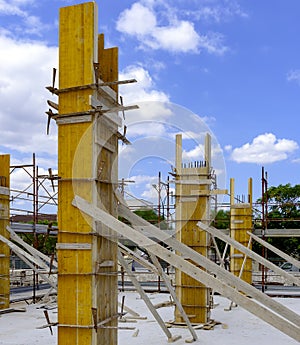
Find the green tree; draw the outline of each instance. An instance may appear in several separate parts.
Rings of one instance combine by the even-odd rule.
[[[218,211],[213,221],[212,225],[217,228],[220,229],[229,229],[230,223],[230,212],[222,209]]]
[[[41,224],[48,225],[48,230],[46,233],[42,234],[37,234],[36,237],[31,233],[27,234],[26,233],[20,234],[20,236],[24,241],[37,249],[46,255],[51,255],[55,253],[55,249],[57,241],[57,236],[55,235],[51,235],[51,232],[52,226],[57,226],[57,222],[49,222],[48,220],[44,220],[42,221],[38,221],[38,224]]]
[[[230,225],[230,211],[226,211],[222,209],[220,209],[215,216],[213,222],[212,220],[212,224],[215,228],[220,229],[229,229]],[[223,253],[225,246],[225,242],[215,237],[218,247],[222,254]],[[227,252],[228,254],[230,249],[228,245],[228,247]]]
[[[160,224],[160,229],[165,230],[167,229],[167,225],[166,223],[163,215],[160,215],[160,218],[158,218],[158,215],[154,210],[150,209],[142,209],[134,211],[135,214],[142,218],[146,220],[150,223],[156,225],[157,227],[159,222]]]
[[[278,187],[273,186],[268,189],[264,196],[264,201],[267,202],[268,207],[267,222],[267,228],[272,229],[290,229],[299,229],[300,233],[300,185],[292,185],[289,183],[284,185],[280,184]],[[268,240],[271,244],[280,249],[288,254],[296,257],[300,257],[300,241],[299,237],[282,237],[278,238],[269,238]],[[262,198],[257,201],[262,203]]]

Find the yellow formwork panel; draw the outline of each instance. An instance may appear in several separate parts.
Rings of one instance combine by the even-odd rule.
[[[209,175],[209,163],[207,167],[195,168],[183,168],[181,165],[181,157],[179,157],[178,151],[182,152],[181,141],[177,137],[176,160],[176,169],[177,173],[176,180],[186,182],[182,184],[176,182],[176,232],[177,240],[187,245],[194,250],[202,255],[207,256],[207,235],[205,231],[198,231],[197,222],[201,220],[205,221],[207,217],[208,199],[209,193],[208,184],[203,184],[193,183],[193,181],[201,179],[207,179]],[[208,321],[209,308],[208,304],[209,294],[207,287],[197,281],[181,271],[176,270],[176,294],[191,322],[196,323],[204,323]],[[175,307],[175,321],[179,323],[183,321],[179,310]],[[197,196],[197,191],[207,191],[207,195],[201,196]],[[192,182],[188,183],[189,179]]]
[[[9,238],[9,232],[5,229],[9,224],[9,198],[10,176],[10,155],[0,155],[0,234],[6,238]],[[9,278],[10,266],[10,250],[7,245],[0,241],[0,281],[1,279],[0,288],[0,309],[4,309],[9,307],[10,282]]]
[[[249,242],[250,236],[246,233],[252,231],[252,209],[250,204],[243,203],[231,205],[231,215],[230,236],[237,241],[247,247]],[[239,276],[243,264],[244,258],[244,254],[231,246],[230,255],[230,270],[234,275]],[[252,259],[247,258],[244,265],[243,272],[240,279],[242,279],[250,284],[252,283]],[[249,248],[252,248],[251,242]]]
[[[114,152],[109,152],[104,148],[96,145],[98,138],[104,133],[117,133],[117,126],[113,131],[100,118],[92,116],[89,122],[77,122],[67,115],[91,110],[90,99],[92,95],[101,102],[97,92],[91,88],[67,90],[59,94],[58,150],[59,199],[58,220],[59,224],[58,249],[58,343],[62,345],[87,344],[117,344],[117,318],[106,324],[112,328],[94,330],[93,323],[92,308],[97,309],[97,322],[116,315],[117,311],[117,276],[116,243],[91,235],[93,228],[92,220],[83,214],[71,204],[75,194],[104,208],[114,216],[116,212],[116,202],[112,195],[113,187],[111,177],[117,177],[117,164],[112,167],[118,151],[118,143],[116,135],[107,139]],[[115,47],[105,54],[104,43],[98,47],[97,20],[97,5],[93,2],[62,8],[60,12],[59,47],[59,89],[95,84],[94,63],[98,63],[111,73],[103,77],[105,81],[116,81],[118,76],[117,66],[118,53]],[[108,260],[114,263],[112,267],[98,267],[101,263]]]
[[[100,68],[99,75],[100,79],[106,82],[113,82],[118,80],[118,48],[116,47],[105,49],[104,48],[104,36],[103,34],[99,34],[98,39],[98,48],[99,70]],[[111,85],[112,89],[116,92],[118,92],[118,85]]]
[[[97,62],[97,53],[95,50],[95,40],[97,21],[97,5],[93,2],[86,3],[62,8],[60,9],[59,28],[59,67],[60,71],[59,76],[59,87],[62,89],[72,86],[80,86],[92,83],[94,79],[94,75],[93,62]],[[70,94],[65,96],[69,98]]]
[[[98,179],[104,182],[97,183],[97,200],[98,206],[104,209],[113,216],[117,217],[117,201],[114,195],[114,191],[118,184],[118,140],[116,135],[117,129],[116,125],[111,124],[107,126],[107,121],[100,117],[97,123],[96,137],[108,143],[110,147],[114,148],[113,152],[105,148],[104,146],[99,148],[96,165]],[[95,244],[95,252],[98,253],[98,262],[112,261],[112,266],[99,268],[99,275],[95,277],[95,285],[99,287],[94,297],[97,305],[102,307],[98,309],[98,319],[102,320],[117,314],[117,288],[118,290],[117,273],[118,268],[117,261],[117,244],[111,231],[102,225],[102,230],[111,235],[111,240],[104,237],[99,237]],[[100,68],[100,77],[103,82],[113,82],[118,80],[118,47],[104,49],[104,37],[101,33],[98,37],[98,60]],[[107,343],[112,344],[117,344],[117,330],[107,329],[104,328],[97,332],[97,344]],[[116,92],[116,98],[112,101],[117,101],[118,97],[118,86],[114,84],[111,88]],[[107,325],[117,327],[117,317],[112,322]]]

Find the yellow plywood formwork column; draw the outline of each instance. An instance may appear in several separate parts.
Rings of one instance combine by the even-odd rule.
[[[9,240],[9,233],[6,228],[9,224],[9,199],[10,191],[9,193],[10,183],[10,155],[0,155],[0,234]],[[9,307],[10,283],[9,277],[10,267],[10,250],[7,244],[0,241],[0,309],[4,309]]]
[[[248,203],[234,203],[234,179],[231,179],[230,182],[231,199],[230,220],[230,235],[232,238],[250,249],[252,248],[250,237],[247,232],[252,232],[252,179],[249,179],[248,184]],[[239,251],[231,246],[230,255],[230,269],[233,274],[239,277],[250,284],[252,284],[252,259],[248,258],[245,259],[245,256]]]
[[[59,42],[59,113],[56,119],[58,127],[58,154],[59,200],[58,214],[59,230],[57,249],[58,261],[58,344],[63,345],[109,344],[117,345],[117,244],[93,233],[93,222],[71,205],[74,195],[79,195],[116,217],[116,201],[112,194],[117,184],[117,164],[114,164],[118,150],[117,132],[119,123],[117,114],[102,114],[102,110],[115,106],[118,96],[116,86],[114,90],[107,86],[103,89],[98,87],[98,83],[111,82],[118,80],[118,48],[109,49],[109,53],[104,49],[103,36],[97,34],[97,7],[94,1],[60,9]],[[96,324],[102,322],[102,327],[97,328]]]
[[[210,135],[206,136],[204,161],[195,162],[184,165],[182,163],[182,136],[177,134],[176,139],[176,235],[178,240],[202,255],[207,256],[208,246],[208,240],[206,231],[199,231],[196,223],[200,220],[208,224],[209,216],[209,206],[210,186],[211,182],[210,177],[210,166],[211,162],[210,153]],[[207,287],[192,278],[179,270],[176,270],[176,294],[191,322],[198,323],[204,323],[208,321],[209,313],[209,291]],[[175,322],[183,322],[180,311],[175,308]]]

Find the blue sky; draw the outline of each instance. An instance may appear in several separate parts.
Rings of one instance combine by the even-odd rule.
[[[144,156],[130,166],[127,176],[137,181],[130,191],[149,199],[154,198],[156,193],[152,186],[160,169],[165,180],[174,156],[170,137],[166,140],[166,131],[161,126],[161,121],[166,121],[168,107],[159,110],[161,105],[170,104],[179,110],[175,117],[175,124],[186,131],[209,129],[216,139],[214,152],[221,153],[215,164],[227,186],[230,177],[236,178],[236,194],[247,194],[247,178],[253,177],[254,199],[260,196],[262,165],[268,173],[270,185],[299,183],[298,175],[300,160],[298,118],[300,111],[300,54],[299,41],[300,23],[299,19],[300,5],[299,0],[173,0],[109,1],[97,1],[99,9],[99,32],[105,32],[106,47],[119,46],[120,79],[135,77],[139,83],[121,88],[125,103],[153,102],[151,113],[145,111],[143,121],[136,121],[140,114],[127,112],[128,136],[133,142],[132,148],[123,148],[123,154],[130,154],[130,150],[139,150],[137,157]],[[50,97],[44,87],[51,83],[52,67],[57,67],[58,35],[58,11],[60,7],[76,4],[80,1],[60,0],[0,0],[0,153],[10,153],[13,164],[31,162],[32,151],[36,153],[40,169],[57,166],[56,157],[57,138],[55,124],[51,124],[51,133],[46,137],[46,100]],[[164,152],[151,159],[152,152],[139,152],[140,148],[148,145],[153,136],[167,141]],[[192,160],[201,159],[203,137],[199,136],[196,141],[185,148],[185,156]],[[195,118],[184,121],[185,110],[201,119],[202,124]],[[22,184],[22,176],[14,177],[16,183]],[[171,121],[163,124],[174,125],[174,116]],[[139,141],[146,136],[146,144]],[[156,152],[161,150],[152,145]]]

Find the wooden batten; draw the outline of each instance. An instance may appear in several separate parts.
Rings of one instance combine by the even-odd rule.
[[[147,248],[148,252],[154,254],[172,265],[176,268],[181,270],[191,277],[211,288],[230,299],[234,302],[294,339],[299,342],[300,340],[300,319],[299,315],[278,302],[269,297],[254,287],[240,279],[205,257],[173,238],[165,234],[157,228],[134,214],[127,208],[120,204],[120,214],[134,223],[151,228],[151,235],[163,242],[168,244],[179,253],[190,256],[192,263],[184,259],[182,255],[178,255],[160,245],[146,236],[141,232],[121,222],[104,211],[87,202],[81,198],[76,196],[72,203],[88,215],[110,228],[116,233],[121,234],[141,246]],[[222,238],[227,237],[232,244],[230,237],[221,234],[223,233],[200,222],[198,223],[200,229],[211,232],[216,236]],[[244,247],[237,242],[233,245]],[[247,254],[253,252],[246,248]],[[205,268],[209,273],[200,267]]]

